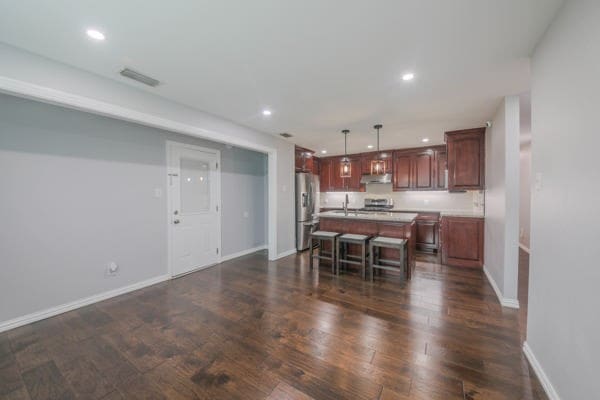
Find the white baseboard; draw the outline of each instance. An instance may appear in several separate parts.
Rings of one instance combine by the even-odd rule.
[[[523,351],[526,357],[539,380],[547,395],[550,400],[560,400],[560,398],[540,364],[526,340],[523,345]]]
[[[31,323],[38,321],[98,302],[120,295],[156,284],[170,279],[170,275],[163,275],[152,278],[123,287],[112,290],[64,304],[9,320],[0,322],[0,332],[6,331]]]
[[[224,262],[232,259],[240,257],[257,252],[263,250],[267,249],[267,245],[262,245],[257,247],[245,250],[228,255],[224,256],[222,256],[220,262]]]
[[[521,243],[519,243],[519,248],[520,248],[527,253],[530,254],[530,248],[529,248],[523,244]]]
[[[279,260],[280,259],[297,253],[297,251],[295,248],[287,251],[282,252],[277,255],[275,260]]]
[[[520,305],[518,299],[511,299],[505,298],[500,290],[491,274],[488,269],[484,265],[483,270],[485,275],[488,281],[492,287],[501,305],[505,307],[519,309]]]

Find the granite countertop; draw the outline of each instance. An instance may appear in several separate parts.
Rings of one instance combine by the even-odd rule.
[[[395,213],[416,213],[414,214],[423,213],[439,213],[442,218],[444,216],[453,217],[485,218],[485,217],[483,212],[476,211],[470,210],[450,209],[430,210],[411,208],[394,208],[388,211]],[[354,212],[358,208],[348,208],[349,212]],[[320,207],[323,208],[334,208],[332,207]]]
[[[364,212],[349,210],[347,215],[342,211],[338,210],[336,211],[328,211],[319,213],[315,216],[322,218],[336,218],[341,219],[364,220],[378,221],[395,222],[412,222],[417,218],[418,214],[414,213],[383,212]]]

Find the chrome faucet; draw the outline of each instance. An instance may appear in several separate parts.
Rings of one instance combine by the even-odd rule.
[[[343,207],[345,215],[346,216],[348,216],[348,209],[349,197],[347,193],[345,195],[345,202],[343,203]]]

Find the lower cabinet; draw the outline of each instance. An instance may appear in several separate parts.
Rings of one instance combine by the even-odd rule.
[[[458,217],[449,217],[445,216],[441,218],[440,228],[441,250],[442,264],[456,266],[482,268],[484,261],[484,218]]]
[[[416,220],[416,250],[423,252],[437,252],[439,249],[439,213],[426,213],[428,214],[419,213],[419,214]]]

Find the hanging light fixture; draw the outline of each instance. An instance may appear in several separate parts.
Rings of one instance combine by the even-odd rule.
[[[373,126],[377,131],[377,154],[375,158],[371,162],[371,175],[382,175],[386,173],[385,168],[385,161],[387,157],[385,154],[380,153],[380,147],[379,140],[380,136],[379,131],[382,127],[381,123]]]
[[[341,158],[340,163],[340,177],[344,178],[348,178],[351,177],[351,164],[347,154],[347,136],[350,131],[351,130],[346,129],[341,131],[344,135],[345,148],[344,157]]]

